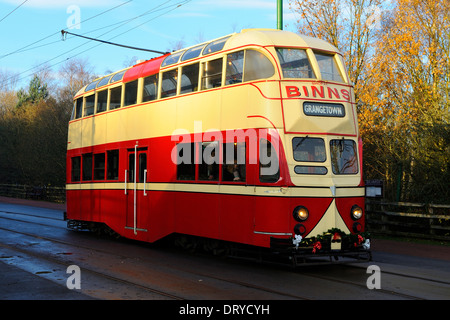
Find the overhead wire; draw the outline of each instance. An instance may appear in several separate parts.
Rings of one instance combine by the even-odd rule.
[[[151,18],[142,23],[127,30],[108,39],[107,41],[109,41],[135,29],[172,11],[184,5],[193,0],[184,0],[160,9],[156,9],[172,0],[169,0],[149,10],[145,13],[124,21],[110,25],[110,26],[120,24],[120,25],[98,36],[101,37],[113,31],[142,16],[169,8],[172,8],[166,11],[165,11],[159,15]],[[19,73],[14,76],[19,76],[30,71],[38,69],[42,66],[44,66],[44,69],[51,68],[57,65],[73,58],[90,50],[102,45],[102,43],[97,44],[93,46],[64,59],[49,66],[45,66],[50,62],[55,60],[83,46],[91,42],[93,40],[87,40],[86,42],[74,48],[68,50],[38,65]],[[18,81],[22,80],[30,76],[32,74],[22,77],[17,80]],[[10,80],[8,79],[3,81],[6,82]],[[98,30],[103,29],[106,27],[97,29]],[[57,34],[61,32],[58,30]],[[51,36],[55,35],[54,33]]]
[[[59,34],[61,32],[59,31],[56,32],[51,34],[33,42],[25,46],[3,55],[0,58],[1,59],[16,53],[27,51],[26,49],[33,45],[52,37]],[[98,17],[111,11],[120,7],[133,1],[134,0],[129,0],[113,7],[93,16],[79,22],[73,25],[72,27],[75,27],[81,24]],[[43,46],[45,45],[41,45],[33,48],[37,48]],[[67,31],[68,28],[63,29]],[[52,44],[56,42],[53,42],[49,44]]]
[[[1,22],[14,12],[18,9],[29,0],[26,0],[24,1],[14,9],[3,17],[4,18],[0,19],[0,23]]]

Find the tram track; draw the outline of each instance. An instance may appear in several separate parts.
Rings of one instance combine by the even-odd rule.
[[[203,279],[213,279],[218,281],[272,294],[282,297],[292,299],[308,300],[308,298],[294,294],[286,293],[261,286],[252,284],[248,282],[238,281],[203,273],[195,272],[189,272],[192,274],[198,276]],[[64,245],[107,254],[112,254],[112,252],[108,250],[104,250],[76,244],[66,241],[22,231],[15,230],[3,227],[0,227],[0,230],[11,232],[34,238]],[[86,271],[97,276],[104,277],[116,282],[136,286],[145,290],[167,297],[177,300],[183,300],[185,298],[170,294],[141,285],[137,283],[124,280],[120,278],[96,271],[85,266],[82,267],[84,273]],[[23,249],[16,246],[6,245],[0,243],[0,247],[3,247],[29,255],[35,258],[40,258],[50,262],[59,264],[67,267],[73,264],[73,261],[65,262],[53,257],[46,255],[34,253],[32,251]],[[26,223],[61,229],[60,227],[52,225],[11,218],[0,217],[0,219],[4,219]],[[122,256],[122,260],[128,257]],[[39,216],[33,215],[35,217]]]
[[[164,298],[178,300],[187,298],[176,294],[170,293],[143,285],[137,281],[132,281],[121,278],[121,275],[107,274],[104,272],[100,272],[95,268],[82,261],[67,260],[67,256],[40,252],[23,246],[0,243],[0,247],[33,257],[35,259],[44,259],[45,261],[67,267],[72,264],[82,264],[83,271],[94,277],[102,278],[117,284],[134,287],[154,295],[158,295]],[[300,299],[305,300],[312,299],[308,295],[304,295],[293,292],[286,292],[266,286],[236,279],[232,276],[219,276],[210,272],[199,272],[199,270],[186,270],[184,266],[170,266],[173,270],[177,269],[190,275],[203,279],[203,281],[210,280],[218,281],[218,284],[233,285],[237,288],[245,288],[259,292],[263,292],[281,299]],[[114,255],[118,259],[136,259],[128,255],[119,255],[113,250],[80,244],[54,237],[47,236],[43,234],[38,234],[34,231],[28,232],[19,228],[9,228],[4,226],[0,226],[0,230],[17,234],[27,237],[31,237],[40,241],[48,241],[52,243],[82,250],[88,250],[93,255],[105,254],[106,255]],[[365,283],[357,282],[321,273],[321,274],[306,272],[305,273],[296,271],[295,273],[303,278],[317,279],[350,287],[367,290]],[[61,226],[47,223],[50,220],[45,220],[40,222],[17,218],[17,216],[8,216],[2,215],[0,220],[6,220],[12,222],[24,223],[30,225],[42,226],[48,228],[67,229]],[[384,288],[377,291],[386,295],[406,299],[425,299],[422,297]],[[393,276],[433,282],[438,284],[449,285],[449,282],[392,272],[385,272]],[[27,216],[37,220],[49,218],[45,216],[15,213],[9,213],[24,217]],[[344,267],[361,268],[360,266],[353,266],[349,265]],[[62,219],[53,218],[52,220],[64,221]]]

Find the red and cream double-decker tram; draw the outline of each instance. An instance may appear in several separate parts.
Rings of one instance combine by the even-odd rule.
[[[280,30],[250,29],[152,59],[95,80],[79,91],[74,99],[74,109],[69,125],[67,159],[67,211],[68,227],[73,229],[94,228],[104,224],[125,238],[153,242],[173,234],[177,234],[267,249],[267,252],[284,252],[299,264],[304,258],[323,256],[348,256],[366,260],[370,255],[369,242],[364,223],[364,188],[362,176],[362,143],[359,135],[353,88],[346,73],[342,57],[336,48],[324,41]]]

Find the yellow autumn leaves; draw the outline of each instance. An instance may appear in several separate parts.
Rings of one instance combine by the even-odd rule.
[[[355,86],[360,129],[364,144],[364,166],[366,179],[383,179],[386,184],[386,197],[391,200],[442,202],[449,202],[450,160],[450,132],[449,128],[450,104],[450,2],[446,0],[400,0],[392,1],[370,0],[294,0],[289,2],[299,18],[298,32],[322,38],[334,44],[344,55],[350,77]]]

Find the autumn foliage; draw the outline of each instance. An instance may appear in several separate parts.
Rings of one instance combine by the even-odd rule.
[[[390,2],[377,0],[304,0],[290,2],[292,9],[299,14],[298,32],[325,39],[337,47],[344,55],[350,77],[354,85],[361,133],[364,144],[364,169],[365,179],[382,179],[385,183],[385,197],[389,200],[449,203],[450,159],[450,129],[449,124],[450,108],[450,2],[443,0],[430,1],[422,0],[399,0]]]

